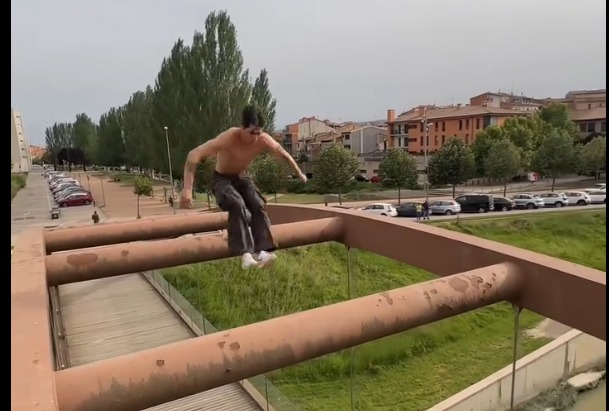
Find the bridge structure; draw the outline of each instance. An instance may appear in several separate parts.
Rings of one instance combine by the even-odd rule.
[[[78,411],[106,410],[135,411],[158,406],[244,381],[258,375],[503,301],[514,304],[516,320],[521,309],[530,310],[606,341],[606,273],[526,250],[431,226],[366,214],[354,210],[302,205],[268,205],[277,247],[287,248],[332,241],[343,243],[348,248],[367,250],[421,268],[437,275],[437,279],[219,332],[183,339],[121,355],[86,359],[69,367],[62,363],[62,341],[56,334],[53,313],[58,294],[50,290],[93,280],[102,281],[152,270],[231,257],[225,237],[216,231],[227,227],[227,216],[223,213],[178,216],[84,227],[30,231],[22,235],[14,250],[11,271],[11,396],[13,410]],[[207,235],[185,235],[215,231]],[[143,308],[133,305],[131,313]]]

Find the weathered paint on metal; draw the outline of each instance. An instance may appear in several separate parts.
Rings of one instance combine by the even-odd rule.
[[[345,221],[346,230],[343,242],[346,246],[367,250],[425,270],[440,276],[444,276],[506,261],[517,264],[527,276],[527,285],[517,301],[511,301],[519,306],[606,341],[606,273],[595,269],[516,247],[404,219],[388,218],[358,211],[316,206],[292,205],[269,205],[267,208],[272,221],[277,224],[284,224],[299,218],[306,219],[326,218],[330,216],[341,216]]]
[[[17,241],[11,263],[11,324],[11,411],[24,411],[37,410],[54,411],[58,409],[54,376],[54,363],[49,310],[49,298],[44,269],[44,245],[41,229],[21,233]]]
[[[49,285],[58,285],[143,271],[220,259],[232,256],[226,240],[220,236],[209,235],[129,244],[125,244],[53,254],[46,257],[47,277]],[[331,218],[273,226],[272,230],[274,238],[280,248],[287,248],[330,241],[340,241],[344,231],[340,217]]]
[[[106,409],[117,411],[135,411],[207,390],[407,330],[491,304],[516,297],[521,289],[523,278],[514,265],[500,264],[451,276],[269,320],[164,346],[57,372],[56,381],[59,405],[62,411],[88,411]]]
[[[227,213],[219,212],[220,213],[191,214],[172,217],[165,217],[107,224],[93,225],[95,226],[52,229],[44,231],[47,253],[114,244],[173,237],[191,233],[196,233],[226,229],[228,218]]]

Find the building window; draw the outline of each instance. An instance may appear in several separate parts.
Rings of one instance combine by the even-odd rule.
[[[434,145],[436,145],[437,147],[438,143],[438,137],[437,134],[434,138]]]
[[[480,129],[480,120],[478,117],[476,120],[476,129]]]
[[[420,125],[420,131],[423,132],[424,128],[424,122],[421,122]]]
[[[422,135],[420,138],[420,145],[423,146],[424,142],[423,137]]]
[[[463,128],[463,121],[461,120],[459,120],[459,130],[462,130]]]
[[[602,121],[601,124],[601,132],[606,132],[606,121]]]
[[[446,139],[444,134],[443,136],[442,134],[441,141],[442,145],[444,144]]]
[[[444,120],[442,123],[442,131],[443,133],[446,129],[446,125]]]
[[[435,122],[434,124],[435,130],[437,133],[439,126],[438,122]]]
[[[586,132],[587,130],[587,123],[580,123],[579,126],[580,132]]]
[[[589,132],[595,132],[596,127],[594,126],[596,125],[595,122],[590,122],[586,124],[588,125],[587,130]]]
[[[429,145],[429,136],[426,136],[426,144],[425,142],[427,148]]]
[[[468,129],[469,129],[469,119],[466,119],[465,122],[465,128]]]
[[[466,145],[469,144],[469,134],[465,134],[465,141]]]

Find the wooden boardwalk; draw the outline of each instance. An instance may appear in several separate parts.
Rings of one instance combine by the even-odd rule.
[[[194,337],[194,334],[145,278],[138,274],[120,276],[59,286],[59,291],[66,337],[71,366],[76,366],[142,350]],[[239,384],[231,384],[151,408],[146,411],[193,411],[200,410],[252,411],[261,409],[242,388]]]

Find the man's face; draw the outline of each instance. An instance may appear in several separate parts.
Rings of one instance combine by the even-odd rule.
[[[251,126],[247,128],[244,128],[242,133],[241,134],[241,138],[244,143],[253,143],[262,132],[263,132],[261,128],[256,126]]]

